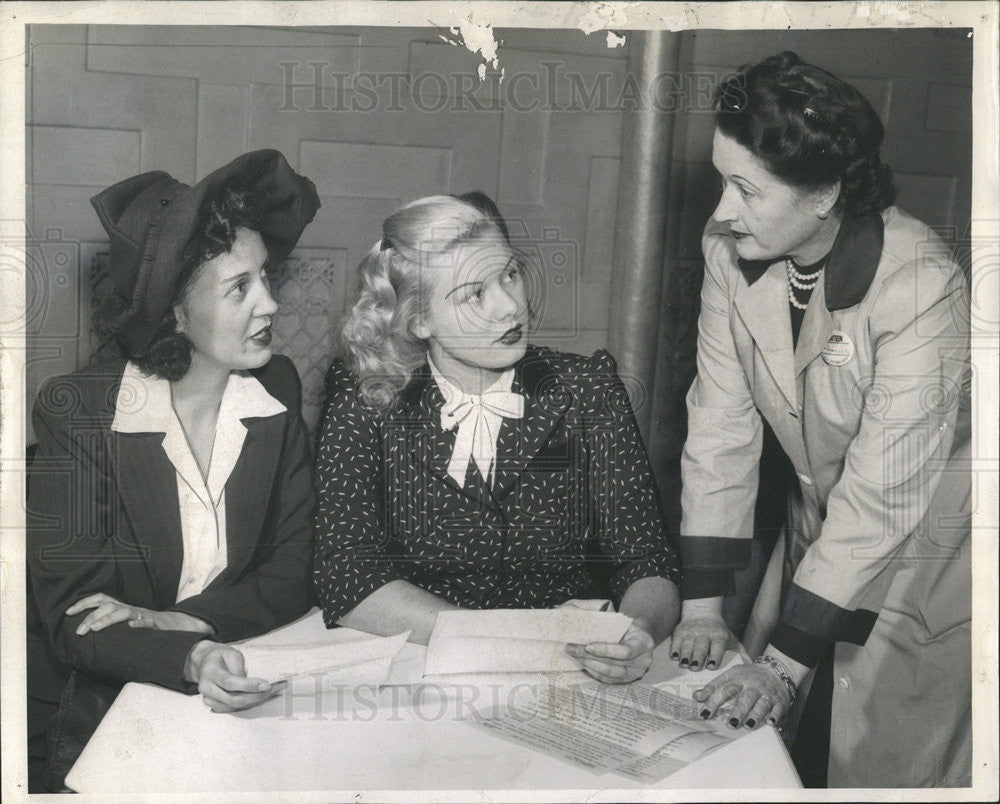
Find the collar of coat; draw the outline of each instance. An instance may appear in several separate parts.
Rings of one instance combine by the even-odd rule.
[[[173,411],[170,382],[155,375],[145,375],[134,362],[128,361],[124,368],[115,404],[115,415],[111,429],[116,432],[135,433],[151,432],[168,433],[177,420]],[[247,418],[265,418],[287,411],[286,406],[269,394],[257,378],[247,372],[230,372],[220,404],[218,414],[217,432],[225,432]]]
[[[836,237],[825,267],[824,289],[827,309],[831,311],[852,307],[862,300],[870,287],[880,261],[884,242],[884,223],[880,213],[873,212],[859,217],[845,218]],[[740,269],[749,286],[757,281],[776,260],[749,260],[737,259]]]
[[[426,361],[414,373],[410,381],[401,393],[399,405],[396,410],[397,415],[411,413],[417,410],[422,410],[426,413],[438,414],[445,401]],[[538,347],[529,345],[525,356],[514,365],[514,376],[511,391],[523,394],[530,400],[537,400],[544,392],[546,379],[550,384],[554,369],[546,358],[543,350]]]
[[[454,431],[444,431],[438,425],[444,398],[426,363],[416,370],[411,380],[400,395],[400,403],[389,416],[392,421],[410,426],[418,425],[423,431],[427,449],[423,459],[434,473],[447,483],[493,507],[510,492],[527,465],[549,440],[560,422],[573,403],[573,394],[558,379],[560,372],[545,349],[529,346],[525,356],[514,365],[515,372],[511,390],[525,396],[524,417],[514,426],[502,426],[498,437],[495,479],[492,490],[471,485],[459,486],[448,474],[447,470],[455,438]]]

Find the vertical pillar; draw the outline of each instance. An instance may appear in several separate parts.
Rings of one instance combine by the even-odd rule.
[[[635,412],[643,435],[648,437],[652,413],[651,399],[654,384],[667,225],[667,206],[674,121],[673,114],[657,109],[652,102],[652,92],[644,91],[638,108],[625,110],[624,115],[616,233],[610,303],[609,346],[618,361],[620,374],[643,386],[647,403]],[[650,90],[656,86],[656,75],[678,70],[680,35],[668,32],[630,32],[629,72],[639,87]]]

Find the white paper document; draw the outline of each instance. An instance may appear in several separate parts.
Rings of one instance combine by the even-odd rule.
[[[392,661],[405,645],[410,632],[390,637],[373,637],[350,641],[328,641],[293,644],[261,645],[241,645],[235,646],[243,654],[247,676],[274,682],[302,675],[322,674],[327,685],[336,683],[382,685],[387,679]]]
[[[452,611],[439,613],[427,649],[425,675],[466,673],[549,672],[579,671],[580,665],[566,653],[566,643],[619,642],[631,623],[631,618],[619,613],[591,611],[568,607],[548,610],[518,610]]]
[[[653,783],[683,768],[708,752],[741,736],[740,732],[730,731],[716,721],[704,721],[699,718],[694,702],[664,690],[638,682],[627,685],[604,685],[594,681],[580,685],[570,686],[553,684],[541,689],[535,697],[512,705],[492,707],[477,711],[476,725],[499,737],[517,742],[598,773],[613,772],[644,783]]]

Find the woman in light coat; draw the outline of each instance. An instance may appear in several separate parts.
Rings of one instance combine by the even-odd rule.
[[[883,129],[870,105],[852,86],[787,52],[760,62],[719,85],[712,161],[722,178],[722,196],[702,239],[706,263],[699,324],[698,375],[688,395],[689,433],[683,456],[682,619],[672,638],[671,658],[694,669],[717,666],[731,636],[721,618],[721,598],[731,590],[733,572],[749,562],[763,420],[769,423],[795,471],[784,541],[777,548],[744,641],[755,663],[732,669],[697,693],[704,718],[722,714],[733,728],[782,723],[808,678],[813,682],[800,717],[792,755],[807,786],[945,786],[971,783],[969,490],[967,377],[969,296],[964,276],[935,232],[894,205],[890,170],[878,158]]]

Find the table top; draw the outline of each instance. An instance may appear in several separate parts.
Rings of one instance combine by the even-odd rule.
[[[471,711],[493,703],[505,703],[531,685],[587,679],[583,672],[558,675],[449,676],[401,686],[342,688],[318,695],[286,692],[259,707],[239,714],[213,714],[200,699],[151,685],[131,683],[125,686],[69,775],[66,784],[83,793],[153,793],[324,792],[349,796],[355,791],[502,791],[505,797],[515,797],[511,791],[574,791],[590,798],[615,800],[614,791],[645,789],[795,788],[802,787],[776,729],[765,726],[717,749],[652,786],[612,773],[598,774],[485,732],[469,724]],[[710,671],[693,673],[676,668],[661,644],[645,681],[686,697],[713,677]],[[266,644],[303,643],[323,638],[333,641],[358,638],[358,632],[346,629],[325,630],[318,610],[299,621],[255,640]],[[421,666],[423,647],[407,644],[394,664],[393,674]]]

